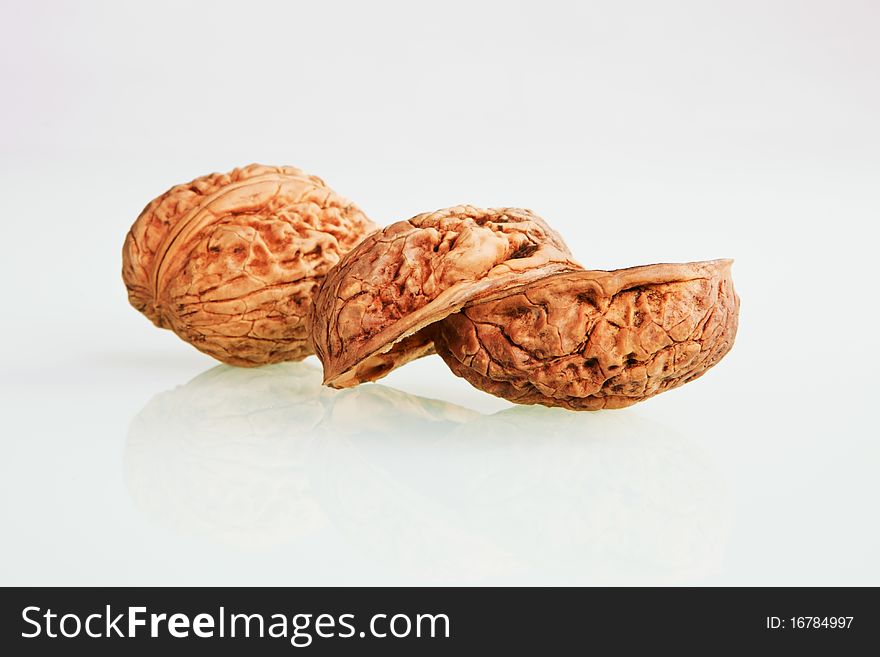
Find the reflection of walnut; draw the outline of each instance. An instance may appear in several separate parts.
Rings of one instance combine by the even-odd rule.
[[[323,181],[294,168],[252,165],[224,174],[212,174],[175,187],[150,203],[132,226],[123,248],[123,275],[131,303],[158,326],[168,328],[204,352],[226,363],[248,366],[303,358],[310,353],[304,321],[314,292],[325,272],[375,227],[358,208],[332,191]]]
[[[737,326],[738,300],[731,284],[729,260],[680,265],[654,265],[610,272],[582,271],[557,274],[501,293],[493,300],[474,304],[438,323],[435,338],[436,350],[455,373],[482,390],[513,401],[588,410],[625,407],[699,377],[731,349]]]
[[[436,349],[453,371],[480,389],[513,401],[588,410],[623,407],[696,378],[728,352],[735,336],[739,301],[732,288],[729,261],[639,267],[611,272],[584,271],[573,259],[564,242],[540,218],[525,210],[456,207],[396,223],[368,237],[330,271],[318,291],[309,318],[311,338],[324,367],[324,383],[341,388],[380,378],[399,365]]]
[[[347,387],[379,378],[402,364],[432,351],[430,332],[421,330],[449,315],[476,298],[560,271],[579,269],[561,238],[541,219],[527,210],[508,209],[486,210],[463,206],[417,216],[391,225],[371,235],[327,274],[308,320],[315,350],[324,365],[325,383],[335,387]]]
[[[320,372],[302,363],[283,363],[246,369],[217,365],[186,384],[156,395],[131,422],[124,452],[125,479],[134,503],[153,520],[182,534],[201,534],[241,547],[268,547],[306,536],[325,527],[327,519],[314,495],[314,475],[310,475],[309,454],[337,392],[320,387]]]

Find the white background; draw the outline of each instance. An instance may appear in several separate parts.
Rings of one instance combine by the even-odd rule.
[[[0,155],[2,238],[0,584],[880,584],[876,227],[880,203],[880,10],[874,2],[335,3],[329,2],[3,2],[0,18]],[[121,241],[143,204],[175,183],[254,161],[298,166],[321,176],[382,224],[451,204],[526,206],[561,231],[580,261],[592,269],[733,256],[742,326],[732,353],[699,381],[626,410],[591,414],[513,406],[469,387],[434,357],[410,365],[377,384],[342,393],[319,388],[317,362],[257,370],[211,369],[215,363],[129,308],[120,275]]]

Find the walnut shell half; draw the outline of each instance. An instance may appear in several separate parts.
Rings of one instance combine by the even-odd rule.
[[[169,328],[200,350],[227,364],[249,366],[304,358],[310,353],[305,320],[314,292],[327,270],[376,227],[355,205],[334,193],[321,179],[291,167],[273,167],[254,164],[223,174],[211,174],[174,187],[148,204],[129,231],[123,249],[123,276],[131,304],[160,327]]]
[[[557,274],[500,292],[492,299],[474,303],[438,323],[434,336],[436,349],[452,371],[480,389],[518,403],[560,406],[575,410],[592,410],[625,407],[700,377],[731,349],[737,329],[739,301],[730,278],[731,259],[687,264],[660,264],[613,271],[580,271]]]
[[[400,365],[433,351],[431,330],[423,330],[479,298],[556,273],[580,269],[563,241],[541,218],[526,210],[507,208],[487,210],[466,206],[459,206],[397,222],[369,236],[328,273],[317,294],[309,318],[314,349],[324,366],[324,383],[338,389],[378,379]]]

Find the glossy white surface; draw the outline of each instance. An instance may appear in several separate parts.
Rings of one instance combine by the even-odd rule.
[[[3,259],[0,389],[0,584],[879,584],[877,382],[875,274],[880,167],[880,52],[873,32],[879,12],[869,3],[719,3],[521,8],[468,5],[467,19],[402,5],[309,6],[294,13],[290,4],[151,4],[137,9],[88,2],[5,5],[0,23]],[[433,357],[409,365],[379,383],[337,393],[320,387],[317,361],[241,371],[216,364],[130,309],[119,275],[122,238],[143,204],[173,183],[254,160],[298,165],[322,176],[382,224],[455,203],[528,206],[549,219],[585,265],[597,268],[731,256],[742,305],[740,334],[733,352],[701,380],[626,410],[590,414],[511,405],[472,389]]]

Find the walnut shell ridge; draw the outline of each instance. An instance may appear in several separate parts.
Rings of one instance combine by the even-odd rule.
[[[308,320],[313,347],[324,367],[324,384],[341,388],[378,379],[406,362],[436,351],[453,371],[479,389],[515,402],[587,410],[624,407],[698,378],[730,351],[736,334],[739,304],[730,275],[732,260],[650,265],[608,272],[586,270],[575,261],[564,242],[541,218],[527,210],[508,208],[488,210],[459,206],[398,222],[370,235],[331,269],[318,290]]]
[[[123,277],[131,304],[161,328],[168,328],[200,350],[227,364],[246,366],[301,359],[311,353],[305,321],[313,295],[324,275],[341,257],[377,227],[355,205],[335,193],[321,179],[291,167],[276,167],[254,164],[224,174],[210,174],[172,188],[148,204],[131,227],[123,247]]]

